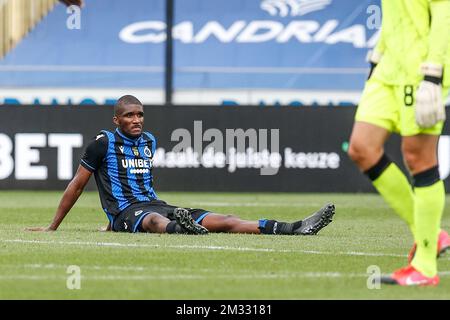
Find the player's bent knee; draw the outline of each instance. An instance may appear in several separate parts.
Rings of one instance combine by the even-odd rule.
[[[146,215],[142,221],[142,225],[143,229],[147,232],[160,232],[161,230],[160,225],[165,223],[169,220],[156,212],[149,213],[151,214]]]

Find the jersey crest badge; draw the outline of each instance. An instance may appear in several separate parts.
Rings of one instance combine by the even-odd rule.
[[[139,156],[139,152],[137,147],[132,147],[133,154],[136,156]]]
[[[144,153],[147,157],[151,158],[152,154],[150,148],[147,146],[145,146],[144,151]]]

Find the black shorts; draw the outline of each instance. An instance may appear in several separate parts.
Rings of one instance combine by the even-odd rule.
[[[161,200],[153,200],[149,202],[143,202],[131,205],[125,209],[118,215],[114,217],[112,225],[112,231],[123,232],[145,232],[142,228],[142,221],[145,216],[151,213],[155,212],[171,220],[175,220],[173,215],[174,209],[179,207],[170,205]],[[204,218],[209,212],[203,209],[184,208],[187,209],[195,221],[200,224]]]

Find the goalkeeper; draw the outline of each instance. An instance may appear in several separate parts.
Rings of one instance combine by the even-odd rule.
[[[414,237],[415,242],[408,257],[408,266],[396,271],[390,276],[381,278],[381,282],[402,285],[437,285],[439,281],[436,256],[444,252],[450,245],[449,235],[439,228],[445,202],[444,185],[439,176],[437,153],[437,146],[445,118],[445,102],[450,84],[450,0],[382,0],[382,9],[383,17],[380,38],[374,50],[369,56],[372,67],[357,111],[350,141],[349,155],[361,170],[366,174],[383,198],[408,225]],[[412,188],[408,179],[384,151],[384,144],[392,132],[401,134],[402,140],[401,146],[403,157],[412,178]]]

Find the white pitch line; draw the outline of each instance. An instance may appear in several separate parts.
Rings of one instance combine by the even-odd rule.
[[[115,270],[120,271],[134,271],[138,272],[143,271],[163,271],[192,272],[192,269],[174,267],[136,266],[127,266],[111,265],[107,266],[95,265],[80,265],[79,267],[84,270],[88,270],[113,271]],[[46,269],[44,270],[53,269],[67,269],[70,265],[52,264],[30,264],[18,265],[12,264],[8,265],[2,264],[0,268],[4,268],[4,267],[16,269],[22,267],[26,269]],[[200,269],[195,268],[196,272],[209,273],[213,273],[217,276],[217,269],[213,268],[205,269],[206,268]],[[283,273],[280,275],[305,274],[321,274],[321,272],[293,272],[288,273]],[[438,275],[445,276],[450,276],[450,271],[440,271]],[[352,276],[358,276],[369,275],[361,273],[357,274],[351,273]],[[328,274],[339,274],[339,272],[325,272]],[[241,274],[238,276],[246,276],[245,274]]]
[[[234,203],[226,202],[201,202],[193,201],[186,204],[191,207],[209,207],[207,206],[216,207],[296,207],[300,208],[305,207],[318,207],[323,206],[325,202],[317,203],[312,203],[308,202],[307,204],[299,202],[298,203],[288,202],[253,202],[232,202]],[[380,203],[375,205],[378,208],[388,208],[388,204]],[[351,208],[355,206],[351,205],[347,205],[339,204],[339,209],[346,208]],[[373,208],[375,204],[367,204],[359,207],[366,208]]]
[[[309,250],[294,250],[284,249],[262,248],[236,247],[218,246],[187,245],[169,245],[147,244],[137,244],[133,243],[129,244],[110,242],[99,242],[61,241],[26,240],[18,239],[0,239],[0,242],[6,243],[35,244],[48,244],[53,245],[57,244],[62,245],[89,246],[96,246],[124,248],[157,248],[180,249],[203,250],[212,250],[258,252],[291,253],[301,253],[323,255],[337,255],[360,256],[374,256],[378,257],[382,256],[397,257],[403,258],[407,256],[403,254],[377,253],[373,253],[350,251],[346,252]]]
[[[93,265],[88,266],[80,266],[84,269],[99,270],[105,270],[112,271],[116,270],[121,271],[141,271],[150,270],[154,271],[163,270],[169,270],[171,269],[176,270],[173,268],[151,268],[139,266],[115,266],[115,265],[104,267],[106,266]],[[47,264],[26,264],[22,266],[27,269],[65,269],[70,265]],[[17,268],[17,265],[0,265],[0,267],[6,267]]]
[[[98,281],[115,281],[119,280],[126,281],[163,280],[166,281],[189,280],[209,280],[213,279],[234,280],[239,279],[243,280],[248,279],[278,279],[301,278],[366,278],[372,275],[365,273],[352,273],[330,272],[301,272],[297,273],[273,274],[259,274],[245,275],[241,274],[219,275],[175,275],[153,275],[121,276],[105,275],[107,276],[88,276],[82,275],[81,279],[85,281],[87,280]],[[35,280],[39,281],[48,280],[67,280],[67,276],[59,276],[55,275],[51,276],[47,275],[25,275],[0,275],[0,280]],[[450,276],[450,270],[437,273],[442,277]]]
[[[243,280],[248,279],[273,279],[306,278],[352,278],[356,277],[365,278],[369,276],[369,274],[359,273],[321,272],[306,272],[302,273],[278,274],[263,274],[241,275],[237,274],[223,275],[194,275],[190,274],[184,275],[138,275],[116,276],[112,275],[98,276],[88,276],[82,275],[81,280],[97,280],[112,281],[121,280],[125,281],[158,280],[172,281],[181,280],[202,280],[219,279],[228,280],[226,279],[234,280],[239,279]],[[51,276],[47,275],[0,275],[0,280],[67,280],[67,276],[59,276],[55,275]]]

